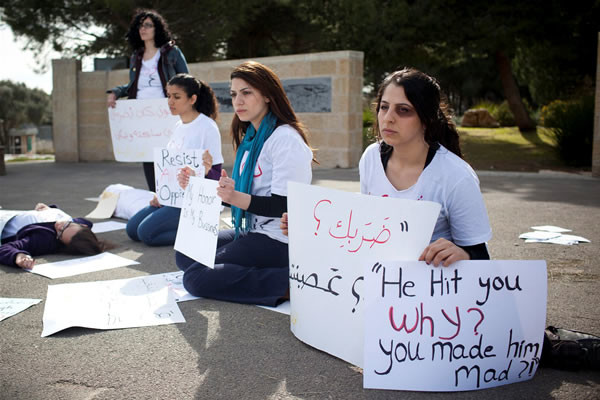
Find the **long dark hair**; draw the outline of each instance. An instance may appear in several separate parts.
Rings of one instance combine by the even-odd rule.
[[[439,143],[458,156],[462,158],[459,142],[459,137],[445,98],[436,79],[414,68],[405,68],[388,75],[383,81],[378,91],[375,104],[375,112],[378,116],[383,94],[386,88],[391,84],[403,87],[406,97],[414,107],[421,121],[425,126],[424,141],[431,146]],[[386,153],[392,151],[392,147],[383,142],[379,129],[377,116],[374,121],[373,130],[381,144],[381,152]]]
[[[181,73],[176,75],[169,80],[168,85],[177,86],[183,89],[189,98],[196,94],[197,98],[194,107],[197,111],[215,120],[217,119],[218,113],[218,104],[214,93],[211,87],[203,81],[197,79],[189,74]]]
[[[243,80],[255,89],[259,91],[261,95],[269,99],[268,105],[270,110],[277,118],[277,126],[287,124],[293,127],[300,135],[305,143],[309,145],[305,127],[301,124],[292,108],[288,98],[278,77],[271,69],[260,63],[253,61],[247,61],[236,67],[230,76],[230,79],[238,78]],[[235,113],[231,125],[231,132],[233,140],[234,150],[238,148],[242,140],[246,130],[250,123],[241,121]]]
[[[73,236],[68,244],[65,244],[65,252],[72,254],[95,255],[115,247],[115,245],[106,241],[98,239],[96,235],[88,227],[83,227]]]
[[[172,35],[165,20],[157,11],[149,9],[136,9],[135,14],[131,22],[129,30],[126,37],[132,49],[136,50],[144,48],[144,43],[139,34],[139,29],[141,25],[146,18],[150,18],[154,25],[154,38],[155,46],[159,48],[172,40]]]

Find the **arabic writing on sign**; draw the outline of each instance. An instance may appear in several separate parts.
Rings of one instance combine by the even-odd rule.
[[[129,131],[119,130],[116,136],[117,140],[122,141],[126,141],[131,142],[139,138],[164,137],[170,137],[172,134],[172,129],[168,128],[164,129],[160,129],[155,131],[154,129],[144,130],[137,130]]]
[[[113,113],[113,118],[116,120],[136,120],[141,118],[145,118],[162,119],[171,117],[169,110],[162,107],[154,106],[147,106],[140,108],[135,108],[131,106],[121,109],[115,110]]]
[[[372,221],[353,223],[353,216],[354,210],[345,211],[342,218],[334,218],[335,223],[327,228],[321,229],[321,224],[323,217],[329,213],[340,211],[333,208],[333,201],[326,199],[321,199],[315,205],[313,211],[313,216],[316,222],[314,235],[319,236],[324,229],[329,237],[339,241],[338,247],[344,248],[351,253],[357,253],[363,246],[366,243],[365,247],[371,248],[375,245],[383,245],[391,239],[393,227],[391,225],[390,217],[385,217],[378,224]],[[397,229],[400,232],[404,232],[408,233],[409,227],[407,221],[401,221]]]

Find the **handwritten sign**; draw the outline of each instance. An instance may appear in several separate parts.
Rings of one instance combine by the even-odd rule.
[[[219,222],[221,207],[221,200],[216,191],[218,181],[196,177],[190,177],[189,183],[186,189],[174,248],[184,254],[210,268],[214,268],[215,255],[219,229]]]
[[[104,191],[101,195],[98,203],[96,207],[93,211],[89,213],[85,216],[86,218],[101,219],[111,218],[117,206],[119,198],[119,194],[110,192]]]
[[[180,208],[183,202],[184,190],[179,184],[177,180],[177,174],[181,168],[188,166],[198,172],[197,175],[203,175],[204,168],[202,164],[202,149],[186,150],[172,150],[165,148],[154,148],[154,167],[156,183],[156,193],[160,204]]]
[[[537,370],[541,355],[546,314],[546,298],[547,294],[546,265],[544,261],[460,261],[447,268],[429,266],[422,262],[383,262],[375,262],[365,273],[366,298],[365,315],[365,346],[364,387],[371,388],[430,391],[449,391],[481,389],[531,379]]]
[[[151,326],[186,322],[170,290],[166,286],[157,291],[147,287],[143,280],[135,278],[108,281],[77,283],[54,285],[49,285],[43,317],[43,326],[42,337],[48,336],[67,328],[76,326],[97,329],[117,329],[146,326]]]
[[[368,196],[290,182],[288,188],[290,276],[291,320],[291,330],[301,341],[362,367],[364,322],[363,315],[364,283],[363,266],[379,259],[417,260],[425,247],[429,244],[440,207],[438,203]]]
[[[1,321],[21,312],[30,307],[41,302],[41,299],[15,298],[0,298],[0,321]]]
[[[166,99],[162,99],[126,100],[118,100],[114,108],[108,107],[109,121],[115,160],[125,162],[153,161],[154,150],[155,146],[161,148],[166,146],[176,123],[180,118],[171,114]]]

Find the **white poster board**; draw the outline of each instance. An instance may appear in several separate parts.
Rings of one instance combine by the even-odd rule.
[[[166,98],[161,99],[127,100],[118,100],[114,108],[108,107],[109,122],[115,159],[124,162],[138,162],[142,161],[153,162],[154,147],[166,147],[175,125],[181,118],[171,115]]]
[[[219,228],[221,205],[221,200],[216,191],[219,181],[192,176],[186,189],[175,242],[174,249],[180,252],[210,268],[214,268],[214,265]]]
[[[0,297],[0,321],[1,321],[21,312],[30,307],[41,302],[41,299],[17,298],[4,298]]]
[[[291,331],[300,339],[308,344],[361,367],[363,359],[363,312],[364,288],[363,267],[379,259],[417,260],[423,250],[429,243],[440,208],[439,203],[376,197],[290,182],[288,186],[291,321]]]
[[[531,379],[536,371],[541,357],[546,315],[547,282],[545,261],[460,261],[446,268],[429,266],[423,262],[380,261],[367,268],[365,275],[366,302],[365,309],[365,338],[364,387],[369,388],[423,391],[456,391],[482,389]]]
[[[181,208],[183,202],[184,190],[179,184],[177,180],[177,175],[179,170],[187,166],[195,170],[197,176],[203,175],[202,154],[204,150],[200,149],[184,150],[175,150],[164,148],[154,148],[154,167],[156,186],[156,194],[160,204],[178,208]]]
[[[47,295],[43,317],[43,331],[41,336],[45,337],[70,327],[83,327],[97,329],[117,329],[146,326],[151,326],[186,322],[174,298],[172,292],[166,287],[156,290],[148,287],[142,279],[135,278],[107,281],[78,283],[55,285],[49,285]]]
[[[139,262],[107,252],[104,252],[97,255],[43,264],[35,264],[32,269],[24,269],[27,271],[53,279],[67,277],[92,272],[105,270],[132,265],[139,264]]]

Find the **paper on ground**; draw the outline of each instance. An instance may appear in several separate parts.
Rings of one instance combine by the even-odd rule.
[[[290,305],[290,301],[286,301],[275,307],[263,306],[257,306],[259,307],[268,310],[288,315],[290,315],[290,311],[291,307]]]
[[[566,245],[571,245],[578,244],[581,242],[589,243],[589,240],[580,236],[564,234],[559,235],[559,236],[548,239],[526,239],[525,242],[528,243],[546,243]]]
[[[84,200],[94,202],[98,202],[100,201],[100,197],[87,197],[89,198],[84,198]]]
[[[108,192],[103,192],[97,205],[95,209],[86,216],[86,218],[103,219],[110,218],[113,214],[116,208],[119,196],[119,194]]]
[[[521,239],[532,239],[545,240],[553,238],[560,236],[560,233],[541,231],[532,231],[534,232],[529,232],[519,235],[520,240]]]
[[[31,269],[27,271],[53,279],[77,275],[92,272],[111,269],[131,265],[139,264],[139,262],[122,257],[109,252],[105,252],[98,255],[68,260],[50,263],[36,265]]]
[[[43,318],[43,330],[41,336],[45,337],[70,327],[82,327],[96,329],[117,329],[147,326],[151,326],[186,322],[168,288],[164,287],[158,290],[153,290],[147,287],[142,279],[122,279],[120,280],[78,283],[55,285],[49,285]]]
[[[0,321],[1,321],[21,312],[30,307],[41,302],[41,299],[15,298],[0,298]]]
[[[559,227],[555,226],[545,225],[543,226],[535,226],[531,227],[531,229],[539,231],[543,231],[559,233],[567,232],[571,232],[571,230],[569,229]]]
[[[95,223],[92,228],[92,232],[97,233],[101,233],[118,230],[125,229],[126,225],[126,223],[114,221],[107,221],[103,222]]]

